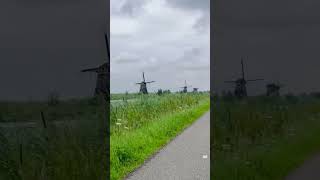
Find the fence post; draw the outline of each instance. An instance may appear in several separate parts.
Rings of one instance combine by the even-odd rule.
[[[19,158],[20,164],[22,167],[23,162],[23,158],[22,147],[22,143],[20,143],[19,148]]]
[[[47,126],[46,122],[43,111],[41,111],[41,117],[43,124],[43,125],[46,130]]]

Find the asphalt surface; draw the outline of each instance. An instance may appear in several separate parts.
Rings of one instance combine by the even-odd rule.
[[[286,178],[285,180],[320,180],[320,153],[312,158],[306,161],[302,166],[297,169]]]
[[[178,136],[142,166],[134,172],[130,174],[126,180],[210,180],[210,112],[208,112],[198,120]]]

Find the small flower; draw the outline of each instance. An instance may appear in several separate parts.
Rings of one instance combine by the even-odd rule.
[[[122,121],[122,119],[117,119],[117,121]]]
[[[129,129],[129,127],[124,127],[125,129]]]
[[[120,126],[122,124],[120,123],[116,123],[116,125]]]

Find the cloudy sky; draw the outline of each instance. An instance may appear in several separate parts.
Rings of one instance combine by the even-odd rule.
[[[241,72],[240,56],[249,56],[245,61],[246,77],[250,79],[259,78],[264,78],[266,81],[257,82],[248,84],[248,93],[252,95],[256,93],[264,93],[266,83],[274,82],[278,81],[285,85],[282,92],[289,92],[298,93],[314,91],[320,91],[319,75],[320,59],[319,47],[320,43],[320,1],[314,0],[306,0],[302,1],[298,0],[282,1],[258,0],[222,0],[214,4],[213,24],[215,28],[213,32],[214,40],[212,44],[214,48],[213,57],[213,90],[219,91],[224,90],[233,90],[233,84],[227,84],[223,82],[226,80],[233,80],[239,77]]]
[[[111,92],[115,93],[128,91],[131,92],[137,92],[140,87],[134,83],[142,81],[142,73],[144,70],[147,81],[152,80],[157,81],[149,86],[148,90],[154,92],[160,88],[175,91],[180,90],[179,87],[183,86],[186,79],[188,84],[201,89],[199,90],[209,90],[210,82],[210,0],[204,0],[110,0],[110,16],[111,50]]]
[[[92,73],[83,73],[79,70],[98,66],[106,61],[106,52],[104,34],[109,28],[108,17],[110,8],[108,7],[109,3],[105,0],[12,0],[0,0],[0,94],[0,100],[31,100],[46,99],[49,93],[56,91],[63,97],[67,98],[72,97],[84,97],[93,95],[96,82],[96,74]]]

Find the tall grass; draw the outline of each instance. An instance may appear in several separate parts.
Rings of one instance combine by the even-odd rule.
[[[98,179],[105,180],[107,176],[107,161],[107,142],[105,106],[97,102],[93,103],[94,100],[86,100],[61,102],[58,106],[43,107],[41,103],[34,103],[29,106],[27,103],[23,104],[15,103],[9,106],[18,108],[8,108],[8,110],[2,113],[4,117],[25,117],[26,114],[38,114],[29,119],[37,122],[36,126],[30,127],[25,126],[19,127],[6,127],[0,128],[0,179],[17,180],[41,180],[45,179],[50,180],[64,179],[77,180]],[[48,127],[43,126],[39,110],[44,110],[44,115]],[[55,123],[50,120],[65,120],[63,123]],[[23,121],[20,119],[14,120],[5,118],[5,121]],[[54,113],[56,116],[52,117]]]
[[[205,112],[209,110],[209,94],[189,94],[169,94],[161,96],[142,96],[136,101],[111,108],[111,137],[110,141],[111,169],[111,179],[116,180],[121,179],[144,162],[149,157],[185,128],[198,118]]]
[[[312,98],[302,98],[291,96],[287,97],[272,98],[262,97],[249,98],[241,101],[216,99],[213,108],[214,123],[211,123],[212,135],[213,134],[211,147],[213,152],[212,171],[212,177],[219,180],[230,179],[238,180],[247,179],[261,180],[268,179],[282,179],[292,170],[307,157],[317,149],[320,150],[320,143],[314,143],[320,134],[318,130],[320,127],[320,100]]]

